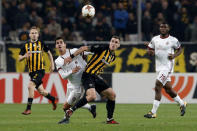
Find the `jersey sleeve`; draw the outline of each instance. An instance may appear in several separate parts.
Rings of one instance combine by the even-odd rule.
[[[155,49],[155,46],[154,39],[153,37],[151,41],[148,45],[148,48]]]
[[[26,53],[25,46],[24,44],[21,48],[19,55],[24,55]]]
[[[55,60],[55,64],[58,72],[62,78],[63,79],[67,79],[68,76],[72,74],[72,70],[67,71],[62,68],[64,64],[64,59],[62,58],[58,58]]]
[[[176,49],[180,48],[181,46],[180,41],[179,43],[178,39],[175,38],[173,48]]]

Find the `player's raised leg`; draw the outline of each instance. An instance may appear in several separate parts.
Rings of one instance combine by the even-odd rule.
[[[68,95],[67,93],[68,97],[67,101],[64,103],[63,109],[65,113],[65,114],[64,118],[60,121],[59,120],[58,124],[65,124],[69,123],[69,118],[71,117],[66,114],[67,113],[69,108],[73,106],[72,105],[79,101],[79,100],[81,96],[81,92],[77,92],[76,89],[68,89]],[[94,119],[96,116],[96,105],[92,104],[94,105],[89,105],[87,102],[86,104],[81,107],[90,111]]]
[[[72,115],[74,111],[83,106],[87,104],[87,103],[92,101],[96,99],[96,92],[95,88],[92,87],[92,88],[87,89],[86,93],[87,94],[83,96],[73,107],[66,111],[66,117],[68,117],[68,118]]]
[[[180,111],[181,109],[180,115],[183,116],[184,116],[184,115],[186,111],[186,105],[187,103],[183,101],[175,91],[174,91],[170,82],[167,82],[165,86],[164,87],[165,90],[167,94],[169,94],[171,98],[173,98],[175,102],[177,102],[180,106]]]
[[[43,88],[43,87],[42,83],[38,88],[36,88],[40,94],[48,99],[52,102],[53,108],[51,109],[56,110],[57,106],[57,98],[56,98],[53,96]]]

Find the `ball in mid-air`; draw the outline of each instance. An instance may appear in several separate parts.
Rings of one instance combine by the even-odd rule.
[[[85,5],[84,7],[83,5],[82,12],[82,16],[85,17],[91,18],[94,17],[95,13],[95,8],[91,5]]]

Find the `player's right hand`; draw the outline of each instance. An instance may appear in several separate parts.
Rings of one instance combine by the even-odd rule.
[[[69,64],[72,60],[72,58],[70,57],[68,57],[64,59],[64,64]]]
[[[81,68],[80,66],[76,66],[72,71],[72,73],[74,73],[78,72]]]

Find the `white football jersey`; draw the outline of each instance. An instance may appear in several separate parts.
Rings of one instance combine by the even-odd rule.
[[[68,85],[67,83],[68,88],[79,88],[81,85],[81,80],[82,74],[85,69],[86,65],[87,64],[85,60],[84,60],[82,55],[79,55],[73,58],[71,63],[67,64],[64,64],[64,58],[66,58],[70,56],[70,54],[75,54],[73,53],[79,49],[75,48],[73,49],[66,49],[66,53],[63,55],[58,57],[55,61],[56,67],[58,71],[58,72],[61,76],[63,79],[67,79],[68,81]],[[72,74],[72,70],[77,66],[80,66],[81,69],[77,72]],[[84,55],[86,55],[90,54],[90,52],[84,52]]]
[[[156,66],[156,70],[157,72],[162,71],[164,70],[169,72],[173,72],[174,64],[174,60],[169,60],[168,57],[169,54],[174,54],[175,49],[176,49],[180,48],[180,44],[178,40],[174,37],[169,35],[167,38],[161,38],[159,34],[158,36],[153,37],[151,41],[148,46],[150,47],[148,48],[151,48],[155,50],[155,56]]]

